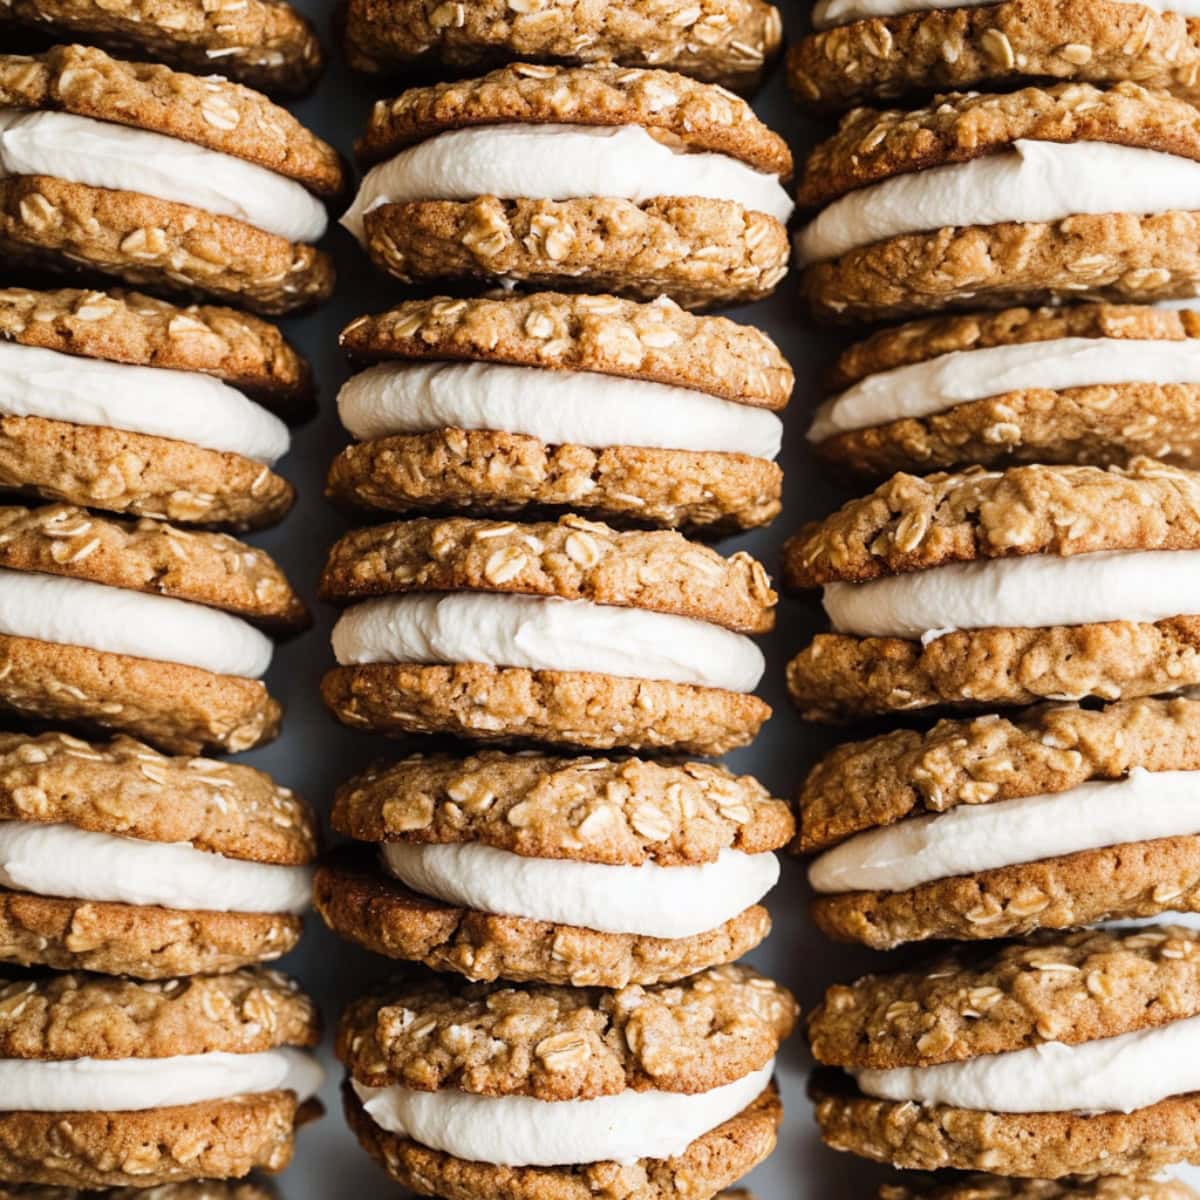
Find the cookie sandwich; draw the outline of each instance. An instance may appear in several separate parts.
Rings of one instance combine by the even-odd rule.
[[[269,407],[289,417],[307,416],[313,395],[308,365],[267,321],[230,309],[210,306],[179,307],[138,293],[68,289],[41,291],[0,289],[0,486],[12,491],[135,516],[242,529],[279,521],[294,501],[294,488],[272,469],[291,445],[288,427]]]
[[[1171,1164],[1199,1159],[1195,1041],[1200,1034],[1197,1006],[1200,945],[1192,931],[1168,926],[1125,931],[1083,931],[1003,945],[982,954],[959,948],[906,972],[866,976],[849,986],[834,986],[807,1023],[813,1056],[822,1067],[810,1081],[817,1123],[827,1145],[904,1169],[980,1170],[1004,1176],[1052,1179],[1078,1175],[1151,1176]]]
[[[167,757],[125,736],[98,745],[55,732],[40,735],[0,734],[0,961],[153,979],[226,971],[279,958],[297,944],[301,930],[300,915],[310,904],[316,837],[314,814],[291,792],[252,768],[199,758]]]
[[[340,193],[345,180],[337,153],[263,95],[218,77],[183,74],[163,66],[117,60],[94,48],[61,45],[35,57],[0,55],[0,248],[10,264],[57,273],[97,275],[167,293],[214,298],[268,314],[291,312],[329,297],[333,283],[332,261],[312,245],[323,236],[328,221],[324,202]]]
[[[407,90],[397,99],[378,102],[356,150],[366,174],[342,223],[366,248],[376,265],[406,283],[467,279],[617,294],[647,301],[665,293],[687,308],[752,301],[770,293],[786,273],[788,246],[784,226],[794,208],[784,185],[792,171],[792,158],[785,142],[761,123],[747,104],[723,89],[665,71],[613,67],[563,68],[518,63],[478,79]]]
[[[465,759],[419,755],[373,768],[339,788],[331,820],[334,829],[358,845],[318,868],[315,906],[335,932],[379,953],[488,982],[497,978],[565,985],[614,987],[671,982],[741,957],[768,935],[771,920],[761,901],[779,878],[777,851],[795,832],[788,804],[772,798],[756,780],[707,763],[671,763],[487,752]]]
[[[1200,814],[1189,813],[1200,763],[1200,701],[1139,698],[1092,709],[1070,704],[1041,706],[1015,715],[943,720],[926,732],[902,730],[839,747],[813,769],[801,790],[799,852],[815,855],[809,867],[813,917],[826,934],[883,949],[921,940],[972,940],[1019,936],[1041,928],[1058,929],[1151,918],[1194,925],[1200,904]]]
[[[788,73],[793,92],[802,103],[828,110],[876,100],[946,90],[1003,90],[1048,80],[1075,80],[1107,85],[1129,80],[1194,101],[1200,97],[1200,5],[1191,0],[949,0],[819,0],[812,8],[813,33],[797,42],[788,55]]]
[[[948,94],[917,111],[858,109],[845,116],[836,134],[810,153],[797,199],[810,218],[796,237],[802,289],[814,313],[827,320],[876,321],[950,308],[988,308],[1066,300],[1153,301],[1195,295],[1200,284],[1200,257],[1196,252],[1200,205],[1200,129],[1193,104],[1128,82],[1102,90],[1083,82],[1028,88],[1008,95]]]
[[[346,607],[332,633],[337,665],[321,683],[324,702],[343,723],[364,730],[390,734],[445,733],[472,739],[545,743],[590,749],[667,749],[686,754],[716,755],[751,741],[771,710],[752,693],[764,671],[763,656],[749,635],[772,628],[776,599],[762,566],[744,552],[726,558],[673,532],[618,532],[570,515],[554,523],[513,523],[460,518],[422,518],[351,532],[333,546],[321,582],[322,597]]]
[[[0,507],[0,709],[19,717],[122,731],[174,753],[195,754],[208,749],[233,752],[251,748],[276,734],[282,710],[261,681],[274,654],[272,636],[295,632],[308,624],[308,612],[274,561],[262,551],[223,534],[184,531],[153,520],[130,523],[61,504],[35,509]]]
[[[47,975],[0,985],[0,1181],[78,1188],[149,1187],[192,1180],[241,1178],[253,1170],[279,1171],[291,1158],[296,1126],[321,1111],[313,1099],[323,1074],[311,1052],[320,1038],[319,1020],[310,1000],[286,977],[261,969],[153,983],[85,974]]]
[[[310,22],[285,0],[158,0],[153,4],[140,0],[114,5],[103,0],[10,0],[0,12],[0,30],[29,31],[61,41],[78,41],[100,45],[111,53],[156,61],[204,75],[216,73],[270,94],[296,95],[310,90],[324,66],[324,54]]]
[[[278,1191],[267,1181],[255,1178],[232,1181],[218,1180],[189,1181],[148,1188],[137,1187],[105,1189],[100,1192],[48,1185],[0,1185],[0,1200],[278,1200]]]
[[[331,498],[352,507],[396,512],[416,510],[518,511],[525,508],[588,511],[612,520],[713,530],[749,528],[769,522],[779,511],[783,475],[774,462],[783,437],[779,412],[789,400],[794,374],[766,334],[721,318],[693,316],[665,297],[647,304],[612,297],[539,293],[499,298],[415,300],[351,324],[342,333],[341,347],[364,368],[342,387],[338,400],[340,420],[356,440],[332,463],[327,490]]]
[[[485,0],[449,10],[437,0],[347,0],[340,13],[342,46],[352,68],[369,73],[398,73],[426,64],[470,70],[515,60],[570,65],[607,61],[627,66],[668,69],[738,90],[754,89],[783,42],[780,10],[763,0],[707,0],[701,5],[682,0],[653,3],[642,0],[612,0],[599,8],[519,6],[515,9],[504,0]]]
[[[1104,1175],[1091,1179],[1066,1179],[1060,1180],[1024,1179],[979,1173],[946,1177],[919,1175],[881,1186],[878,1193],[879,1200],[1194,1200],[1197,1194],[1192,1188],[1176,1178],[1144,1178]]]
[[[998,473],[976,469],[921,478],[902,473],[794,537],[786,547],[785,578],[793,589],[820,589],[833,632],[819,635],[788,665],[791,696],[808,719],[835,720],[936,708],[985,709],[1053,700],[1113,700],[1182,692],[1200,682],[1200,628],[1193,572],[1200,566],[1200,474],[1142,458],[1125,467],[1017,466]]]
[[[1125,464],[1140,454],[1194,468],[1200,465],[1200,427],[1194,418],[1200,387],[1200,312],[1127,305],[1086,304],[930,318],[877,333],[843,353],[828,376],[830,398],[818,409],[808,435],[816,452],[827,460],[876,477],[900,470],[935,471],[964,464],[1001,465],[1012,462]]]
[[[612,990],[397,982],[350,1005],[339,1024],[336,1053],[349,1072],[343,1093],[347,1119],[362,1144],[396,1182],[420,1194],[483,1200],[499,1195],[522,1200],[548,1195],[592,1195],[617,1188],[632,1200],[678,1193],[707,1198],[741,1177],[771,1153],[783,1111],[771,1077],[779,1044],[792,1031],[797,1007],[787,990],[746,968],[726,965],[671,986]]]

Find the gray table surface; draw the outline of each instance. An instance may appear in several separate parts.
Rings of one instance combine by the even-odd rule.
[[[300,791],[325,812],[336,784],[375,758],[396,753],[396,743],[343,729],[323,710],[317,682],[332,660],[327,641],[333,614],[315,603],[315,583],[327,548],[348,525],[322,498],[322,481],[329,461],[346,439],[336,419],[334,397],[347,372],[335,343],[339,330],[355,316],[384,308],[405,296],[400,286],[375,274],[350,236],[335,227],[324,242],[336,258],[340,281],[334,300],[309,317],[285,322],[286,332],[312,360],[321,387],[319,417],[296,431],[293,450],[279,468],[299,489],[299,503],[283,525],[253,539],[276,555],[318,614],[315,630],[278,650],[268,682],[287,710],[282,737],[273,745],[242,757]],[[808,329],[790,276],[770,300],[729,314],[769,330],[795,366],[797,382],[781,461],[786,474],[784,514],[767,530],[723,543],[723,550],[748,549],[775,571],[783,540],[802,520],[822,515],[848,495],[806,454],[804,432],[816,395],[816,373],[829,359],[835,339]],[[760,1200],[828,1200],[870,1196],[882,1171],[821,1147],[803,1090],[809,1060],[799,1037],[781,1052],[779,1075],[787,1112],[777,1152],[747,1180]],[[728,757],[731,767],[757,775],[778,795],[791,796],[809,765],[831,740],[828,733],[805,726],[785,702],[783,664],[820,625],[820,611],[812,604],[784,598],[776,632],[762,643],[770,665],[761,690],[776,712],[753,747]],[[802,868],[788,858],[780,884],[769,901],[775,922],[773,935],[748,961],[793,988],[807,1012],[830,981],[855,975],[880,957],[828,944],[808,922]],[[399,1195],[399,1189],[362,1153],[342,1122],[337,1095],[339,1073],[326,1046],[325,1120],[301,1132],[296,1158],[280,1181],[287,1200]],[[311,916],[301,947],[281,963],[315,995],[331,1026],[343,1004],[367,983],[389,973],[389,963],[341,943]],[[347,155],[379,90],[352,77],[336,54],[316,93],[293,108],[301,119]],[[777,70],[754,104],[759,114],[802,154],[819,128],[800,117]],[[799,0],[775,0],[784,7],[786,32],[794,38],[802,27],[807,6]],[[327,44],[330,0],[300,0],[299,6],[317,21]]]

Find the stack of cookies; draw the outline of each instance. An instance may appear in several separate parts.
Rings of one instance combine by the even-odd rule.
[[[1026,0],[973,4],[823,0],[789,63],[798,98],[825,111],[901,98],[909,109],[855,108],[809,158],[798,198],[808,217],[796,240],[805,296],[818,319],[850,323],[905,318],[849,346],[836,361],[808,437],[820,457],[865,479],[863,496],[796,534],[785,551],[788,586],[821,592],[830,626],[790,662],[788,686],[804,717],[821,723],[884,718],[893,726],[837,748],[815,767],[802,787],[797,851],[811,856],[812,916],[827,935],[882,950],[924,942],[953,943],[921,964],[833,988],[809,1022],[817,1121],[829,1145],[905,1169],[987,1172],[943,1186],[921,1182],[883,1195],[977,1196],[1190,1195],[1180,1184],[1149,1181],[1163,1166],[1200,1159],[1200,1079],[1189,1076],[1192,996],[1200,990],[1200,817],[1185,812],[1200,757],[1200,628],[1190,576],[1199,546],[1200,461],[1194,444],[1196,312],[1147,302],[1194,297],[1200,287],[1195,232],[1200,203],[1195,84],[1200,37],[1190,6]]]
[[[408,300],[346,327],[340,342],[357,371],[339,393],[339,416],[354,440],[332,463],[327,494],[346,510],[386,521],[348,533],[330,551],[320,593],[343,610],[331,636],[337,664],[322,683],[326,705],[348,727],[395,736],[450,735],[462,748],[383,761],[339,789],[331,823],[351,842],[317,869],[316,907],[336,933],[376,953],[440,973],[385,984],[347,1009],[337,1033],[347,1117],[361,1144],[399,1183],[423,1195],[531,1200],[551,1194],[714,1197],[771,1153],[782,1114],[772,1064],[797,1015],[788,991],[737,962],[770,931],[764,898],[780,874],[776,853],[795,836],[791,809],[752,779],[705,759],[750,743],[771,711],[754,693],[766,664],[752,637],[772,629],[776,598],[763,567],[745,552],[725,556],[697,539],[763,527],[781,510],[780,417],[794,382],[788,363],[761,331],[691,311],[766,296],[787,270],[790,152],[743,101],[709,80],[751,85],[778,42],[778,14],[757,0],[662,6],[629,1],[594,10],[548,9],[537,18],[489,4],[462,5],[460,21],[427,4],[346,4],[343,32],[353,63],[376,72],[415,61],[473,68],[529,56],[477,79],[418,87],[377,105],[357,150],[367,172],[344,222],[380,267],[405,283],[486,285],[489,293]]]

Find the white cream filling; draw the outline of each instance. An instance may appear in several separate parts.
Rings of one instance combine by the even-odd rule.
[[[922,638],[955,630],[1002,627],[1039,628],[1119,621],[1148,623],[1200,611],[1200,550],[1097,552],[1063,557],[1050,554],[959,563],[858,583],[836,582],[825,586],[823,604],[835,631],[862,637]]]
[[[127,1112],[198,1103],[281,1090],[293,1091],[302,1102],[314,1096],[322,1082],[324,1072],[313,1055],[292,1047],[280,1047],[267,1051],[245,1054],[219,1052],[159,1058],[105,1060],[92,1058],[53,1061],[0,1058],[0,1109],[7,1111],[54,1112]]]
[[[1200,1090],[1200,1017],[1190,1017],[1155,1028],[1069,1046],[1054,1041],[1029,1048],[927,1067],[853,1072],[863,1093],[876,1098],[995,1112],[1130,1112],[1173,1096]]]
[[[547,597],[463,592],[390,596],[361,602],[344,612],[333,629],[332,644],[337,662],[344,666],[377,663],[451,664],[470,663],[534,670],[597,673],[749,692],[760,682],[766,664],[757,646],[748,638],[707,622],[670,614]]]
[[[822,30],[870,18],[898,16],[909,13],[972,7],[982,7],[997,4],[1001,0],[819,0],[813,9],[812,20],[815,29]],[[1200,0],[1116,0],[1116,2],[1130,3],[1161,13],[1168,12],[1190,17],[1200,17]]]
[[[1008,222],[1053,222],[1078,214],[1126,213],[1151,214],[1177,210],[1200,210],[1200,162],[1158,151],[1093,141],[1062,144],[1021,139],[1010,150],[897,176],[853,191],[831,203],[799,233],[796,243],[800,266],[832,259],[855,249],[898,236],[953,227],[993,225]]]
[[[392,842],[381,847],[385,870],[416,892],[473,910],[609,932],[660,938],[685,938],[714,930],[760,900],[779,880],[779,863],[774,853],[749,854],[724,848],[715,862],[690,866],[614,865],[559,859],[538,859],[475,843],[434,845]]]
[[[1135,383],[1200,384],[1200,339],[1172,340],[1133,340],[1079,337],[954,352],[868,376],[819,407],[807,437],[816,443],[843,432],[867,428],[906,418],[922,418],[945,412],[959,405],[1028,389],[1062,389]]]
[[[774,413],[683,387],[594,373],[483,363],[427,363],[388,363],[372,366],[351,378],[338,393],[340,421],[356,439],[365,440],[450,427],[528,435],[551,445],[573,444],[596,448],[628,446],[711,452],[733,452],[772,460],[779,454],[783,423]]]
[[[37,895],[92,901],[159,906],[174,910],[256,913],[303,913],[311,900],[312,872],[308,867],[278,865],[235,859],[196,848],[187,843],[164,843],[84,830],[65,824],[0,820],[0,886]]]
[[[590,1100],[549,1102],[520,1096],[486,1097],[450,1088],[426,1093],[397,1085],[376,1089],[352,1080],[352,1087],[369,1116],[380,1128],[463,1160],[511,1166],[563,1166],[606,1161],[628,1164],[644,1159],[667,1159],[681,1154],[694,1140],[725,1122],[750,1105],[770,1083],[775,1060],[733,1083],[699,1094],[627,1091]]]
[[[809,881],[816,892],[903,891],[930,882],[1116,845],[1200,833],[1200,771],[1149,772],[1136,767],[1125,780],[1091,781],[1061,793],[1018,798],[978,805],[963,805],[943,813],[917,817],[860,834],[819,856],[809,868]]]
[[[793,201],[777,176],[762,172],[733,157],[713,152],[690,153],[663,145],[640,126],[588,126],[516,123],[448,131],[408,148],[368,171],[350,208],[340,221],[361,243],[365,214],[384,204],[432,200],[467,201],[482,196],[558,200],[610,196],[641,203],[660,196],[726,199],[786,222],[794,209]]]
[[[271,639],[239,617],[196,603],[63,576],[0,569],[0,634],[197,667],[219,674],[258,679],[268,669],[274,648]]]
[[[0,176],[44,175],[91,187],[135,192],[233,218],[295,242],[314,242],[324,234],[328,219],[323,205],[298,182],[253,163],[164,134],[68,113],[0,108]]]
[[[0,340],[0,414],[16,417],[35,417],[81,425],[106,427],[177,440],[219,451],[236,453],[269,465],[285,455],[291,442],[286,424],[224,381],[202,373],[110,362]]]

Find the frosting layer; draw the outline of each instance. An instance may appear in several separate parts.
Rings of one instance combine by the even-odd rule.
[[[814,29],[822,30],[864,19],[895,16],[924,11],[990,6],[999,0],[819,0],[813,10],[812,18]],[[1172,12],[1189,17],[1200,17],[1200,0],[1114,0],[1118,2],[1133,3],[1157,12]]]

